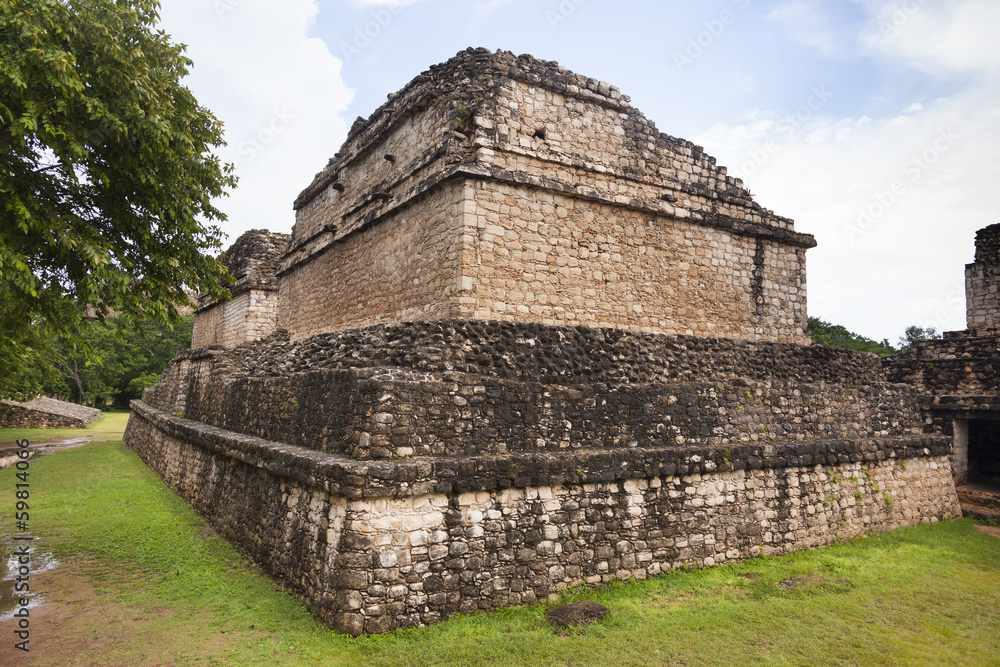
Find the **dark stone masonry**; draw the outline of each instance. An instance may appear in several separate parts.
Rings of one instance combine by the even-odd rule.
[[[101,417],[103,413],[98,409],[46,397],[39,397],[28,402],[8,401],[0,401],[0,428],[85,428]]]
[[[336,629],[357,636],[436,622],[451,615],[557,598],[568,587],[650,577],[683,566],[706,566],[822,545],[863,534],[959,516],[951,465],[952,434],[926,428],[923,399],[907,377],[889,373],[873,355],[808,346],[804,253],[816,243],[789,220],[764,209],[700,147],[659,133],[616,88],[531,57],[471,49],[421,75],[352,129],[346,144],[296,201],[297,221],[290,239],[258,230],[241,237],[225,258],[244,298],[221,304],[203,302],[196,318],[194,348],[176,355],[158,383],[133,404],[125,442],[224,535]]]
[[[966,266],[967,331],[945,332],[943,339],[917,342],[910,353],[886,360],[890,378],[916,386],[922,396],[920,406],[926,432],[945,434],[954,438],[953,467],[956,481],[993,485],[1000,496],[1000,225],[991,225],[977,232],[975,262]]]

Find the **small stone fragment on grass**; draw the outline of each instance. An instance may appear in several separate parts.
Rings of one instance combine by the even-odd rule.
[[[547,619],[558,628],[564,628],[568,626],[584,626],[601,620],[611,611],[602,605],[588,601],[581,601],[545,612]]]

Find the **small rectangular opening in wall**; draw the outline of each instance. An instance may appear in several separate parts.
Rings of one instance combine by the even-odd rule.
[[[1000,420],[980,420],[968,420],[968,446],[967,450],[968,464],[968,479],[969,483],[1000,485]]]

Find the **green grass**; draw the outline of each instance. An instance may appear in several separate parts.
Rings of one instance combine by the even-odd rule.
[[[399,631],[385,636],[353,639],[335,634],[308,614],[298,601],[251,568],[226,541],[204,535],[204,522],[133,455],[114,442],[89,445],[31,462],[32,525],[43,537],[45,546],[71,562],[86,563],[86,576],[96,581],[101,599],[134,610],[135,623],[94,627],[93,633],[118,633],[120,640],[83,660],[87,664],[329,665],[415,666],[434,665],[616,665],[997,665],[1000,643],[1000,540],[977,532],[970,520],[928,525],[780,558],[764,558],[709,570],[671,573],[652,580],[570,591],[561,602],[590,598],[613,610],[602,623],[560,635],[544,619],[545,604],[453,619],[434,627]],[[12,496],[14,470],[0,472],[0,508],[7,512],[4,496]],[[777,584],[793,576],[814,577],[790,591]],[[10,534],[10,516],[5,514],[1,528]]]
[[[113,412],[105,411],[102,417],[86,428],[56,429],[0,429],[0,442],[11,442],[27,438],[31,443],[38,443],[77,437],[85,435],[98,436],[102,439],[120,439],[125,429],[130,413],[126,411],[117,411]]]

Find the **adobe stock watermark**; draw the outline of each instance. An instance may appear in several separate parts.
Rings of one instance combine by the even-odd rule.
[[[907,0],[895,4],[894,3],[884,17],[880,17],[877,22],[877,26],[882,37],[887,38],[892,36],[912,18],[928,0]]]
[[[940,308],[930,317],[923,321],[921,325],[924,329],[933,328],[940,334],[957,313],[965,314],[966,308],[966,295],[964,290],[952,289],[946,298],[947,307]]]
[[[911,185],[919,182],[926,172],[930,170],[935,163],[957,143],[958,136],[949,128],[938,130],[937,135],[928,147],[918,154],[911,156],[902,166],[902,173],[904,177],[894,180],[885,187],[878,190],[867,204],[859,208],[856,222],[845,225],[844,230],[849,242],[853,244],[887,214],[894,205],[907,194]]]
[[[555,30],[562,24],[575,14],[579,7],[585,4],[589,0],[562,0],[555,9],[547,10],[545,16],[551,30]]]
[[[371,45],[393,21],[395,17],[402,13],[406,6],[394,0],[383,8],[371,10],[371,20],[362,25],[355,26],[353,38],[350,42],[341,42],[341,55],[345,63],[349,63]]]
[[[267,124],[239,145],[239,154],[244,157],[243,163],[252,161],[261,153],[285,130],[289,127],[296,117],[285,108],[273,110],[273,115]]]
[[[724,33],[728,27],[736,22],[739,15],[731,9],[722,9],[717,17],[703,22],[704,30],[689,38],[683,51],[674,51],[673,60],[679,72],[683,74],[685,69],[691,65],[707,51]],[[751,0],[732,0],[732,4],[740,11],[746,10],[751,5]]]
[[[219,19],[223,19],[228,14],[234,11],[242,4],[244,0],[213,0],[213,7]]]
[[[781,137],[789,135],[805,126],[826,104],[834,95],[833,91],[828,89],[824,83],[817,86],[812,86],[804,103],[793,111],[788,113],[777,123],[774,135],[770,138],[760,147],[751,150],[747,159],[738,167],[739,176],[744,180],[753,175],[768,162],[771,156],[780,151],[781,145],[778,141]]]

